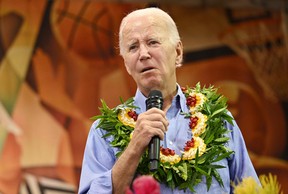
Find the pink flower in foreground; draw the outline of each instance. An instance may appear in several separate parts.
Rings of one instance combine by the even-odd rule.
[[[135,194],[160,194],[160,186],[158,182],[151,176],[145,175],[144,175],[135,179],[132,186]],[[133,192],[129,189],[127,189],[126,194],[132,194]]]

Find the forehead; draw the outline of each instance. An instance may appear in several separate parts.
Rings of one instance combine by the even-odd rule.
[[[123,29],[123,38],[126,39],[132,39],[137,37],[138,36],[142,36],[140,37],[147,36],[151,36],[162,37],[168,35],[167,24],[166,26],[164,21],[152,16],[134,16],[136,17],[131,17],[126,19],[126,24]]]

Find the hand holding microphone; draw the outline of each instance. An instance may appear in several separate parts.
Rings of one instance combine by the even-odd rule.
[[[158,169],[160,154],[160,138],[157,136],[153,136],[149,144],[149,155],[150,165],[149,167],[150,171],[154,171]],[[163,104],[163,100],[161,91],[156,90],[152,90],[154,91],[151,91],[146,101],[146,110],[148,110],[154,107],[159,109],[162,110]]]

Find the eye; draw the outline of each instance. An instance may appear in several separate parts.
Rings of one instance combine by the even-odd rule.
[[[158,44],[159,42],[155,40],[151,40],[147,43],[152,46]]]
[[[131,44],[133,45],[130,45],[128,49],[130,51],[128,52],[134,51],[139,47],[135,44]]]

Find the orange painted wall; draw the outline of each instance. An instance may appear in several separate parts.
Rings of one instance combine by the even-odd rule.
[[[88,118],[99,113],[100,99],[104,99],[111,108],[120,102],[119,98],[127,99],[135,94],[135,85],[126,72],[122,60],[119,56],[117,46],[117,34],[120,21],[124,15],[134,9],[147,6],[147,4],[109,3],[94,1],[76,1],[14,0],[0,0],[0,7],[0,193],[17,193],[35,185],[48,186],[73,192],[77,191],[83,152],[88,131],[92,121]],[[258,174],[271,172],[277,175],[283,189],[288,190],[286,185],[288,168],[287,147],[287,133],[288,97],[267,95],[267,91],[247,60],[237,54],[220,39],[220,34],[240,21],[255,21],[255,15],[262,20],[276,17],[280,14],[274,10],[267,15],[266,11],[245,9],[228,11],[222,7],[201,8],[164,4],[160,6],[174,17],[184,43],[185,59],[182,67],[178,69],[178,83],[192,86],[199,81],[203,84],[219,86],[219,91],[228,97],[229,110],[233,113],[244,135],[252,159]],[[274,79],[281,78],[282,74],[276,75]],[[288,63],[283,65],[283,69],[287,68]]]

